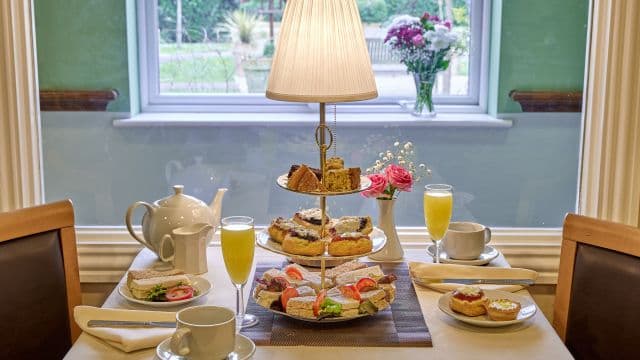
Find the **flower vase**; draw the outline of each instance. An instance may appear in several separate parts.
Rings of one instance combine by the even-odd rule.
[[[433,89],[435,82],[435,73],[423,72],[416,72],[418,73],[413,73],[416,90],[416,98],[412,114],[414,116],[422,118],[432,118],[436,116],[433,103]]]
[[[381,251],[368,257],[373,260],[380,261],[393,261],[400,260],[404,257],[404,252],[400,243],[396,229],[394,213],[394,206],[397,199],[378,199],[377,201],[379,210],[378,227],[386,234],[386,243]]]

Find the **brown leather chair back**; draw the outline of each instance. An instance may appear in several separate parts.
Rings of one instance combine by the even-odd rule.
[[[0,282],[3,286],[0,297],[0,359],[62,359],[80,333],[72,317],[74,307],[80,304],[80,296],[76,249],[73,227],[73,209],[69,201],[6,213],[0,213]]]
[[[560,270],[554,312],[554,326],[572,354],[577,359],[638,359],[637,345],[640,340],[640,312],[637,307],[640,302],[640,229],[575,215],[568,215],[564,225]]]

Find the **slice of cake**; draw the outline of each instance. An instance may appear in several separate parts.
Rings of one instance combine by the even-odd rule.
[[[351,184],[351,178],[348,169],[334,169],[332,170],[327,170],[325,175],[325,179],[324,183],[328,191],[335,192],[341,192],[348,191],[352,189]]]
[[[361,169],[359,168],[348,168],[349,175],[350,181],[350,189],[353,190],[359,189],[361,185],[360,180],[361,173]]]
[[[342,158],[338,157],[332,157],[326,160],[326,169],[328,170],[339,169],[343,169],[344,167],[344,162]]]
[[[309,192],[326,191],[326,188],[322,184],[318,178],[311,170],[308,166],[302,164],[298,169],[293,172],[289,178],[287,183],[287,187],[293,190],[304,192]]]

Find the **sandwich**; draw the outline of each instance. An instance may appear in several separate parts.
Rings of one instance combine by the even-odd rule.
[[[179,269],[175,269],[164,271],[159,271],[148,269],[142,270],[129,270],[127,273],[127,285],[130,289],[133,280],[137,280],[146,279],[165,276],[179,275],[184,274],[184,271]]]
[[[366,277],[372,278],[376,280],[381,279],[384,275],[379,265],[375,265],[377,266],[373,266],[347,272],[336,276],[335,281],[336,285],[351,284],[357,283],[359,279]]]
[[[365,263],[360,262],[357,260],[354,260],[347,262],[330,269],[326,270],[325,274],[326,278],[333,280],[338,276],[347,272],[348,272],[368,267]]]
[[[182,273],[177,275],[160,276],[150,277],[146,277],[139,279],[132,278],[128,287],[133,297],[137,299],[149,301],[175,301],[188,299],[194,296],[195,290],[191,285],[189,278]]]
[[[295,297],[288,300],[287,305],[286,312],[292,315],[306,318],[315,319],[316,317],[314,313],[313,307],[316,300],[316,296],[301,296],[299,297]]]

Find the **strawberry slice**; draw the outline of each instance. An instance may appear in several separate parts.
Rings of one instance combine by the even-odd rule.
[[[344,285],[339,287],[339,289],[343,296],[354,299],[354,300],[361,301],[361,297],[360,293],[356,287],[357,286],[355,286],[351,284],[349,285]]]
[[[367,277],[363,277],[365,278],[362,278],[357,282],[355,286],[359,292],[364,292],[376,289],[378,288],[377,283],[374,279]]]

